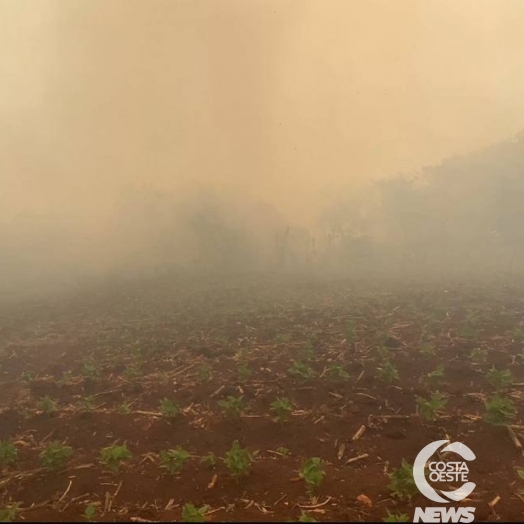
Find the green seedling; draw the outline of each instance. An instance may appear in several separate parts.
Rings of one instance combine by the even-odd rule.
[[[354,321],[350,321],[346,326],[345,332],[346,340],[348,343],[352,343],[356,340],[357,336],[356,331],[356,324]]]
[[[430,399],[428,400],[422,397],[416,396],[416,402],[419,415],[424,419],[431,421],[437,420],[440,411],[444,409],[447,403],[447,399],[445,399],[441,393],[437,392],[432,394]]]
[[[93,395],[88,395],[81,401],[80,402],[80,407],[85,410],[90,411],[92,411],[96,408],[95,403],[96,397]]]
[[[212,452],[210,452],[205,455],[201,457],[200,462],[208,467],[213,468],[216,464],[216,455]]]
[[[146,357],[146,352],[143,348],[139,347],[135,347],[132,351],[132,354],[135,360],[140,363],[144,361]]]
[[[506,424],[517,415],[517,410],[513,402],[510,398],[501,396],[499,394],[495,394],[492,398],[485,403],[485,412],[483,416],[484,421],[493,425],[502,425]]]
[[[71,457],[73,453],[72,447],[63,445],[58,441],[54,441],[49,444],[45,450],[40,453],[40,458],[44,467],[50,469],[57,469],[63,467]]]
[[[350,378],[350,376],[340,365],[336,364],[331,366],[329,370],[329,374],[334,377],[346,380]]]
[[[180,414],[181,410],[179,405],[173,401],[166,398],[161,400],[159,408],[161,413],[165,418],[172,419],[176,418]]]
[[[188,452],[180,447],[179,447],[165,451],[160,451],[160,467],[167,470],[172,475],[179,473],[190,456],[189,452]]]
[[[292,338],[292,334],[290,333],[283,333],[277,335],[276,339],[278,343],[286,343],[290,342]]]
[[[248,380],[252,373],[252,371],[249,365],[245,362],[242,362],[238,367],[238,372],[239,378],[241,382],[245,382]]]
[[[14,521],[18,515],[19,511],[19,507],[18,503],[9,506],[4,508],[0,508],[0,523],[9,523]]]
[[[118,408],[120,413],[125,414],[130,414],[132,410],[131,409],[132,404],[127,402],[122,402]]]
[[[303,509],[301,512],[300,518],[299,516],[298,522],[305,523],[313,523],[318,522],[315,518],[311,516],[306,512]]]
[[[324,463],[321,458],[313,457],[304,462],[299,472],[299,477],[305,481],[307,489],[311,495],[317,487],[321,484],[325,476]]]
[[[220,400],[218,403],[220,407],[227,416],[234,418],[240,418],[243,408],[243,396],[239,396],[237,397],[229,395],[224,399]]]
[[[378,368],[379,374],[380,379],[385,382],[390,384],[394,382],[400,380],[399,373],[398,369],[388,360],[383,362],[382,366]]]
[[[475,326],[471,324],[468,323],[461,327],[459,331],[459,336],[463,338],[469,339],[471,340],[476,338],[477,336],[477,330]]]
[[[209,507],[207,504],[199,508],[196,507],[192,504],[186,503],[188,504],[184,504],[182,511],[182,522],[205,522],[205,513],[208,511]]]
[[[116,473],[119,471],[121,464],[127,460],[131,459],[132,453],[128,449],[126,444],[121,445],[114,445],[104,448],[100,452],[100,462],[105,465],[111,470]]]
[[[478,324],[479,320],[478,313],[472,310],[468,310],[466,313],[466,323],[472,326],[476,326]]]
[[[227,451],[223,460],[231,475],[237,479],[237,480],[243,476],[248,475],[251,468],[253,459],[258,453],[258,451],[251,453],[245,448],[241,448],[237,440],[235,440],[232,445],[231,449]]]
[[[81,373],[85,377],[93,380],[97,380],[100,376],[100,372],[97,366],[93,363],[89,361],[85,362],[84,362]]]
[[[38,410],[43,412],[45,414],[49,415],[57,411],[57,402],[53,399],[52,399],[48,396],[46,396],[37,401],[36,405]]]
[[[276,451],[281,454],[284,459],[288,458],[291,454],[291,452],[288,448],[284,447],[279,447]]]
[[[272,401],[270,408],[276,415],[273,421],[279,422],[283,422],[288,419],[293,409],[293,406],[288,398],[277,398],[273,403]]]
[[[381,360],[386,361],[390,359],[391,353],[389,349],[386,346],[382,345],[378,347],[377,351],[378,355]]]
[[[22,380],[26,383],[30,383],[34,380],[35,376],[33,373],[26,371],[24,371],[21,376]]]
[[[517,343],[520,342],[524,341],[524,331],[523,329],[519,327],[515,327],[512,331],[511,336],[512,334],[512,340]]]
[[[127,366],[125,370],[124,371],[124,376],[129,379],[135,378],[139,376],[140,376],[141,373],[140,366],[136,364],[131,366]]]
[[[382,521],[386,523],[403,522],[410,522],[410,517],[406,514],[394,513],[390,513],[388,509],[388,516],[382,519]]]
[[[83,515],[84,519],[88,522],[94,522],[94,518],[96,514],[96,508],[93,504],[89,504],[86,508]]]
[[[312,359],[315,355],[315,348],[311,339],[308,339],[303,349],[304,359],[308,360]]]
[[[517,467],[516,470],[518,477],[522,480],[524,480],[524,467]]]
[[[387,331],[382,330],[377,332],[377,338],[379,343],[379,347],[381,347],[385,346],[386,343],[389,338],[389,335]]]
[[[64,386],[71,385],[73,376],[71,371],[67,371],[62,373],[62,377],[57,381],[57,384],[62,387]]]
[[[474,363],[483,364],[481,363],[486,363],[488,358],[488,350],[484,348],[474,348],[470,353],[469,357]]]
[[[428,342],[424,342],[421,346],[419,351],[422,356],[427,357],[435,356],[436,352],[435,346]]]
[[[394,496],[402,500],[410,500],[419,491],[414,481],[413,472],[413,467],[404,459],[402,459],[401,467],[394,470],[389,474],[390,482],[388,487]]]
[[[292,366],[289,368],[288,372],[292,375],[299,376],[303,378],[314,378],[315,374],[314,370],[306,364],[300,361],[294,361]]]
[[[513,384],[514,380],[512,373],[509,369],[502,370],[498,370],[493,366],[490,371],[486,373],[486,378],[488,382],[495,390],[499,391],[505,389],[509,387]]]
[[[212,372],[212,368],[208,365],[203,365],[199,367],[198,372],[198,377],[200,382],[209,382],[212,378],[213,374]]]
[[[432,335],[431,336],[432,328],[431,323],[425,323],[421,328],[421,340],[425,342],[429,341],[430,340]]]
[[[0,441],[0,466],[4,467],[15,463],[18,458],[18,454],[17,449],[14,444],[10,441]]]
[[[435,387],[441,384],[443,380],[445,369],[443,364],[439,364],[435,370],[431,372],[427,373],[424,381],[430,386]]]

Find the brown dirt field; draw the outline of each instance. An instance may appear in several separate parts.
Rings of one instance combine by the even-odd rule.
[[[436,506],[417,492],[410,501],[401,499],[389,489],[389,475],[406,459],[411,465],[422,447],[444,437],[467,444],[478,457],[470,463],[469,479],[478,485],[468,500],[456,504],[476,507],[475,521],[524,520],[524,481],[516,473],[524,464],[523,452],[515,447],[504,425],[495,426],[481,419],[495,390],[515,404],[516,414],[507,421],[524,444],[524,284],[512,282],[411,283],[357,282],[342,278],[284,277],[275,274],[237,277],[177,278],[111,283],[62,296],[0,305],[0,440],[14,442],[18,460],[0,467],[0,510],[18,503],[17,521],[85,521],[86,507],[94,505],[93,521],[181,521],[183,504],[207,505],[206,521],[297,521],[303,511],[318,521],[381,521],[390,512],[413,517],[415,507]],[[255,454],[249,474],[239,480],[232,477],[222,459],[235,440]],[[73,454],[65,465],[54,470],[42,467],[40,454],[53,440],[72,447]],[[325,479],[310,495],[298,473],[303,463],[314,456],[324,460]],[[133,455],[115,473],[99,462],[101,448],[125,443]],[[180,472],[172,475],[160,467],[160,452],[179,446],[191,453]],[[428,397],[438,390],[448,400],[432,422],[417,410],[416,396]],[[277,397],[289,399],[292,409],[287,421],[275,422],[271,406]],[[225,415],[219,403],[229,395],[242,396],[242,410],[239,417]],[[182,410],[173,420],[163,416],[159,406],[163,398],[173,400]],[[513,382],[494,387],[492,367],[510,371]],[[380,373],[387,359],[400,377],[390,382]],[[45,414],[39,401],[46,396],[56,402],[56,410]],[[310,377],[291,373],[295,361],[312,370]],[[443,365],[444,373],[431,384],[423,377]],[[200,459],[211,451],[218,457],[214,466],[202,463]],[[363,425],[366,431],[357,441],[352,438]],[[371,500],[371,506],[356,499],[363,494]],[[424,344],[433,349],[433,354],[422,354]],[[289,457],[283,456],[279,448],[288,448]]]

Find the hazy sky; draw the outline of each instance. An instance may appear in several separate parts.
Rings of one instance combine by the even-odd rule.
[[[267,200],[292,217],[312,218],[327,199],[363,181],[421,167],[455,153],[463,153],[510,136],[524,128],[524,0],[0,0],[0,217],[7,218],[23,210],[75,213],[92,218],[106,214],[127,182],[182,192],[199,181]]]

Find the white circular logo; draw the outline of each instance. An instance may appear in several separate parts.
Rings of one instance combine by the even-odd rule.
[[[439,461],[429,462],[429,477],[430,481],[464,482],[462,486],[454,491],[448,491],[438,490],[449,499],[444,498],[430,485],[426,479],[425,472],[426,465],[435,452],[444,444],[448,444],[440,452],[453,452],[459,455],[468,462],[477,458],[470,448],[462,443],[456,442],[449,444],[449,440],[440,440],[431,443],[423,448],[416,457],[413,468],[413,472],[414,480],[420,492],[426,497],[435,502],[447,503],[460,501],[470,495],[476,485],[468,481],[467,477],[469,472],[466,462],[447,462]]]

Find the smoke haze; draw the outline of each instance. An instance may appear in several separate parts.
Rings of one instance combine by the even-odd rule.
[[[438,0],[392,2],[387,0],[252,0],[190,1],[84,0],[56,1],[0,0],[0,112],[0,225],[2,278],[6,286],[60,276],[127,271],[173,264],[239,269],[272,267],[284,262],[314,263],[330,252],[343,267],[351,257],[364,261],[381,259],[374,242],[419,261],[421,251],[440,264],[452,259],[467,238],[478,258],[493,250],[492,238],[503,239],[509,265],[516,255],[513,247],[523,242],[511,224],[521,219],[515,199],[522,184],[523,141],[514,138],[524,127],[524,35],[524,4],[519,0]],[[399,182],[398,173],[417,174],[425,183]],[[432,256],[427,245],[438,245]]]

